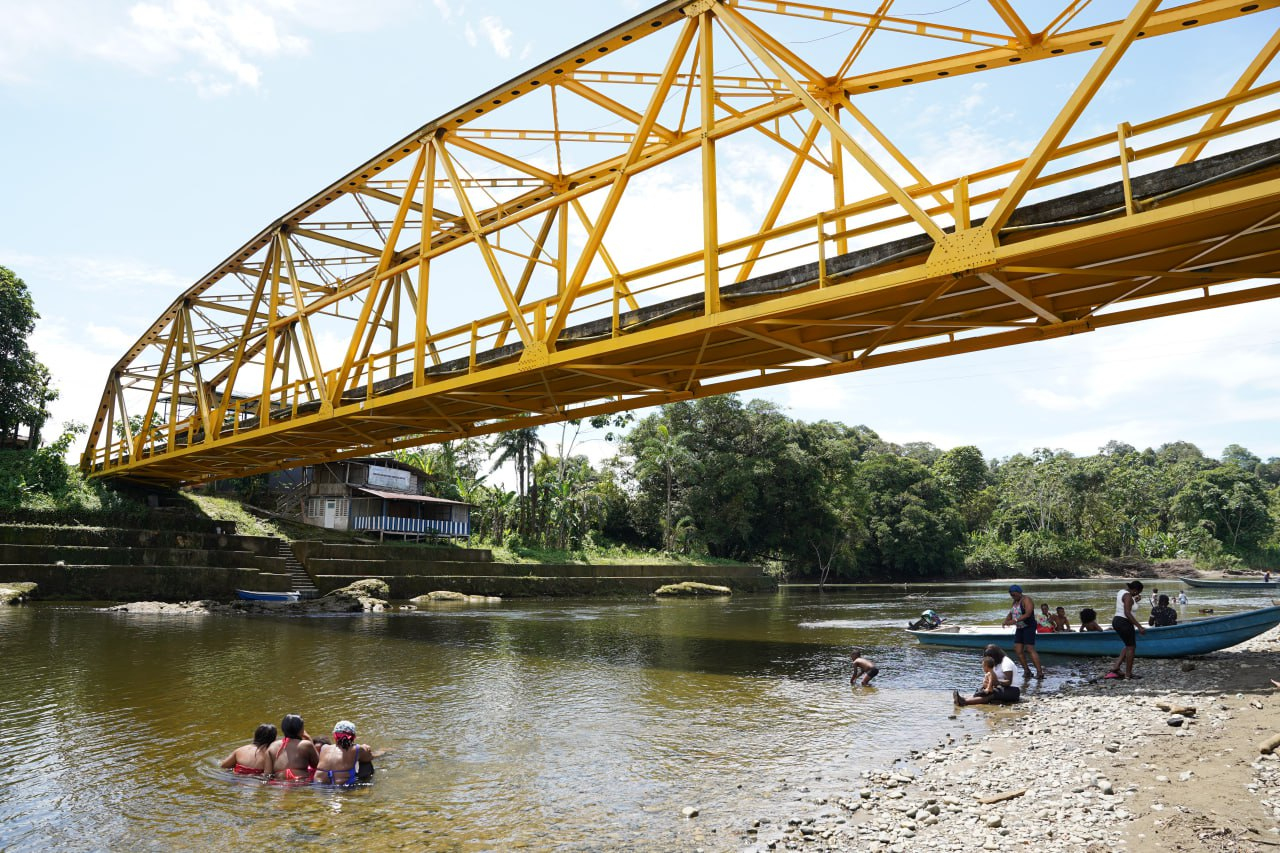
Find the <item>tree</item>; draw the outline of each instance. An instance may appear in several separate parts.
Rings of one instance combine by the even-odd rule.
[[[980,449],[972,445],[953,448],[943,453],[933,466],[933,473],[944,486],[952,491],[958,503],[968,500],[990,482],[990,473]]]
[[[545,453],[545,445],[539,437],[537,427],[525,427],[501,433],[495,438],[491,446],[491,451],[498,454],[491,467],[491,472],[510,462],[514,464],[517,476],[518,493],[521,499],[520,514],[521,521],[519,526],[521,535],[527,534],[529,530],[529,520],[534,507],[527,506],[535,491],[531,481],[538,453]]]
[[[1204,457],[1203,452],[1194,444],[1183,440],[1162,444],[1156,451],[1156,456],[1162,464],[1171,465],[1181,463],[1191,465],[1198,468],[1203,468],[1212,463]]]
[[[840,424],[823,421],[813,424],[795,424],[795,441],[789,442],[787,455],[780,466],[787,475],[784,489],[791,495],[784,502],[785,511],[778,514],[783,523],[782,540],[790,562],[806,565],[812,558],[818,571],[819,588],[823,589],[830,575],[855,575],[859,567],[858,556],[867,539],[868,498],[856,476],[857,466],[866,448],[865,436],[857,428],[851,429]]]
[[[1241,445],[1233,443],[1227,446],[1222,452],[1222,463],[1227,464],[1233,464],[1245,471],[1254,472],[1262,462],[1260,458]]]
[[[1262,482],[1254,473],[1244,471],[1234,465],[1225,465],[1218,468],[1203,471],[1183,487],[1173,500],[1173,513],[1186,525],[1203,527],[1226,548],[1236,551],[1248,551],[1261,545],[1275,528],[1269,512],[1268,496]]]
[[[959,564],[959,549],[963,534],[959,515],[938,482],[920,462],[890,454],[871,453],[857,465],[855,481],[867,498],[867,539],[863,549],[863,565],[882,568],[896,574],[930,575],[947,573]]]
[[[39,317],[25,283],[7,268],[0,266],[0,445],[15,445],[21,425],[27,427],[29,447],[38,448],[40,432],[49,415],[48,406],[57,396],[57,392],[49,388],[51,379],[48,369],[36,359],[27,342]]]
[[[658,423],[653,435],[640,447],[641,455],[636,458],[637,475],[661,474],[665,485],[665,493],[663,519],[663,549],[669,551],[673,549],[675,529],[672,522],[673,488],[677,468],[681,468],[692,462],[693,457],[685,445],[688,433],[683,432],[673,433],[668,423]]]
[[[1061,530],[1065,522],[1071,494],[1068,478],[1074,459],[1072,454],[1064,450],[1053,451],[1046,448],[1039,448],[1029,457],[1019,454],[1007,460],[998,470],[1001,494],[1001,509],[1009,523],[1021,530]]]

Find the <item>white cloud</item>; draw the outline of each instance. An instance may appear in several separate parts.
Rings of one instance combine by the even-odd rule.
[[[139,74],[164,77],[193,85],[201,96],[211,97],[260,88],[267,63],[306,54],[310,46],[304,31],[347,32],[373,31],[403,21],[417,11],[411,0],[366,0],[355,15],[350,4],[339,0],[146,0],[129,5],[95,0],[45,0],[35,3],[0,0],[0,83],[27,83],[38,78],[41,67],[71,60],[97,60],[126,67]],[[453,11],[446,0],[435,0],[442,14]]]
[[[282,33],[275,17],[266,10],[247,2],[210,2],[206,0],[169,0],[163,3],[137,3],[129,9],[129,24],[115,28],[92,47],[93,54],[150,74],[175,66],[194,65],[195,69],[182,75],[204,95],[226,94],[238,87],[258,88],[261,78],[260,60],[305,53],[308,43],[303,37]]]
[[[479,22],[480,28],[496,54],[503,59],[509,59],[512,53],[511,46],[511,39],[514,33],[503,25],[501,19],[495,16],[485,16]]]
[[[121,329],[101,326],[91,327],[90,335],[83,334],[61,321],[41,319],[28,342],[36,356],[51,372],[54,387],[59,391],[59,397],[50,406],[51,415],[45,434],[50,439],[56,436],[64,422],[75,420],[85,422],[93,416],[104,387],[108,372],[125,348],[137,338]],[[71,458],[77,458],[82,447],[76,445],[71,452]]]
[[[79,292],[120,291],[136,293],[139,288],[177,294],[191,285],[192,279],[167,268],[128,258],[94,257],[80,256],[50,257],[6,250],[0,247],[7,266],[15,270],[27,283],[39,302],[39,295],[44,285],[63,284]]]
[[[465,23],[463,32],[464,37],[469,46],[475,48],[478,44],[478,37],[474,29],[470,23]]]
[[[1023,400],[1052,411],[1101,410],[1115,407],[1152,388],[1163,388],[1174,394],[1193,385],[1208,385],[1229,396],[1238,391],[1280,391],[1280,339],[1266,318],[1267,312],[1245,309],[1200,312],[1116,330],[1103,330],[1084,363],[1076,362],[1035,379],[1037,383],[1019,388]],[[1065,351],[1060,342],[1052,342],[1051,348]]]

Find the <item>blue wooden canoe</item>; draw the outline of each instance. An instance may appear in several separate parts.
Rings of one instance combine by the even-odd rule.
[[[300,600],[300,593],[295,591],[283,592],[255,591],[236,589],[236,594],[238,598],[242,600],[259,601],[282,602],[295,602]]]
[[[1188,621],[1173,626],[1150,627],[1137,638],[1136,653],[1137,657],[1170,658],[1206,654],[1235,645],[1265,632],[1280,623],[1280,605],[1242,612]],[[1082,656],[1118,656],[1124,645],[1112,629],[1099,632],[1065,632],[1036,634],[1036,648],[1040,653]],[[907,629],[921,644],[940,647],[981,649],[992,642],[1009,652],[1013,645],[1013,629],[990,626],[962,627],[945,626],[931,631]]]
[[[1213,579],[1180,578],[1180,580],[1190,586],[1199,588],[1242,589],[1280,589],[1280,581],[1260,581]]]

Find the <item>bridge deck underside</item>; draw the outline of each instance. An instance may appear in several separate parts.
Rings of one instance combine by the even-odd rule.
[[[478,355],[475,362],[430,366],[423,376],[404,375],[346,395],[330,415],[309,404],[273,414],[269,424],[247,423],[208,442],[203,436],[123,466],[121,473],[141,479],[192,482],[222,478],[363,453],[390,446],[426,443],[673,401],[1052,338],[1160,316],[1280,296],[1277,256],[1280,243],[1280,141],[1158,172],[1134,182],[1134,193],[1149,202],[1127,213],[1120,184],[1020,208],[1001,235],[993,264],[941,275],[928,259],[934,242],[922,235],[828,259],[824,280],[816,263],[724,288],[722,310],[707,315],[700,295],[621,316],[616,335],[610,320],[566,329],[546,364],[519,371],[520,345]]]

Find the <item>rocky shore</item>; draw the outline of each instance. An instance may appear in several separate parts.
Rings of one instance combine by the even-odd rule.
[[[294,602],[234,601],[201,600],[176,603],[149,601],[134,602],[103,608],[107,612],[174,615],[230,614],[294,614],[382,612],[388,609],[389,589],[385,582],[377,579],[363,579],[318,598]]]
[[[983,737],[943,738],[881,771],[865,773],[858,789],[825,803],[819,813],[753,821],[743,832],[741,849],[825,851],[923,851],[1025,850],[1106,853],[1113,851],[1246,851],[1280,848],[1280,754],[1263,754],[1259,746],[1280,732],[1280,691],[1273,690],[1271,678],[1280,678],[1280,628],[1230,650],[1186,661],[1138,659],[1139,681],[1091,680],[1007,709],[987,705],[955,710],[957,714],[992,714],[991,732]]]

